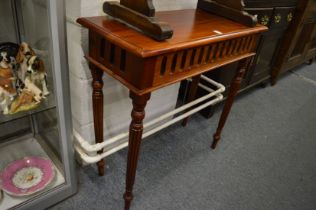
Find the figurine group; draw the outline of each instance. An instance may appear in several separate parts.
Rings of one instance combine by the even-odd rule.
[[[44,62],[38,57],[27,43],[21,43],[16,57],[8,56],[8,53],[4,51],[0,53],[0,113],[7,114],[13,114],[22,111],[26,111],[35,107],[40,103],[45,96],[49,95],[46,78],[47,76],[44,65]]]

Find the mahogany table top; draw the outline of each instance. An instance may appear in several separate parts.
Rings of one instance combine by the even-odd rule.
[[[267,30],[266,26],[258,25],[255,27],[251,28],[222,17],[217,16],[198,9],[188,9],[186,10],[182,10],[158,12],[156,14],[159,20],[159,21],[166,22],[173,28],[174,34],[172,38],[168,40],[159,42],[111,18],[107,16],[102,16],[83,18],[78,19],[78,23],[100,34],[115,44],[141,57],[150,57],[172,52],[188,48],[200,46],[209,43],[218,42],[230,39],[246,36],[252,34],[260,33]]]

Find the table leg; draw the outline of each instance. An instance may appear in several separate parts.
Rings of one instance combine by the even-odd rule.
[[[102,80],[103,75],[103,71],[94,66],[91,65],[90,67],[93,79],[92,83],[93,91],[92,97],[93,105],[94,128],[95,134],[95,139],[96,143],[101,143],[104,141],[103,130],[103,109],[104,105],[103,98],[103,90],[102,92],[103,84],[103,78]],[[99,176],[103,176],[105,173],[105,160],[103,159],[98,162],[97,163],[98,168]],[[96,153],[100,154],[103,153],[103,150],[101,150]]]
[[[190,85],[190,88],[188,97],[186,101],[188,103],[192,102],[196,97],[196,94],[198,89],[198,85],[200,81],[201,75],[198,75],[194,77],[193,76],[192,81]],[[187,118],[183,119],[182,124],[182,126],[186,126],[188,122],[189,118],[188,116]]]
[[[230,87],[230,91],[226,100],[220,119],[217,130],[213,137],[213,142],[211,146],[212,150],[216,148],[217,144],[220,140],[222,131],[224,127],[228,117],[234,101],[235,97],[237,94],[240,88],[243,77],[248,67],[251,60],[251,58],[241,60],[236,74],[232,82]]]
[[[145,107],[147,102],[150,98],[150,94],[140,96],[135,94],[131,92],[130,94],[133,104],[133,108],[131,116],[132,116],[132,121],[130,126],[129,137],[128,159],[127,161],[126,184],[126,190],[124,195],[125,203],[125,210],[129,210],[131,202],[133,199],[133,185],[134,185],[137,166],[142,137],[143,129],[143,120],[145,116]]]

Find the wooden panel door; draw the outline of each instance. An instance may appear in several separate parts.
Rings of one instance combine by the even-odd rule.
[[[275,55],[278,50],[279,44],[283,34],[278,31],[270,31],[270,32],[262,36],[261,40],[258,47],[258,54],[254,61],[248,76],[248,85],[251,85],[265,80],[269,78],[270,76],[272,65],[273,67],[274,59]]]

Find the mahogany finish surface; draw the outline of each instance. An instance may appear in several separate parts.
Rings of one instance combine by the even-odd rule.
[[[218,142],[240,84],[240,79],[246,70],[248,64],[254,55],[260,33],[268,29],[261,25],[251,28],[224,18],[213,15],[201,10],[178,10],[180,11],[159,12],[155,14],[160,20],[166,22],[174,29],[174,37],[166,41],[158,42],[138,32],[119,22],[107,17],[79,18],[78,22],[89,29],[89,52],[87,56],[93,76],[93,101],[95,130],[97,142],[103,141],[103,99],[102,88],[103,84],[101,80],[104,71],[127,87],[130,91],[130,96],[133,102],[132,119],[129,134],[129,144],[127,170],[126,176],[125,209],[129,210],[133,196],[133,187],[135,180],[138,159],[141,143],[143,128],[143,120],[145,116],[145,106],[150,97],[151,92],[158,89],[185,79],[193,77],[194,83],[191,96],[187,100],[193,101],[200,74],[204,73],[234,62],[240,62],[240,68],[232,83],[232,88],[221,118],[219,126],[214,139]],[[100,176],[104,173],[104,162],[100,161],[98,167]],[[183,122],[184,126],[187,120]]]
[[[173,34],[173,28],[169,26],[167,22],[162,22],[155,14],[155,9],[152,0],[120,0],[119,2],[115,1],[108,1],[104,2],[103,7],[103,11],[107,14],[123,23],[127,23],[135,29],[159,41],[166,40],[171,38]],[[210,13],[230,19],[248,26],[253,27],[257,24],[257,17],[249,14],[244,10],[244,0],[198,0],[197,8],[204,10]]]
[[[266,31],[266,27],[259,25],[257,27],[251,28],[224,18],[210,14],[201,10],[188,9],[185,10],[157,12],[156,15],[161,21],[166,22],[173,28],[174,34],[172,38],[168,40],[159,42],[134,30],[126,25],[115,20],[109,17],[103,16],[83,18],[78,19],[79,23],[93,31],[98,33],[119,46],[131,51],[137,55],[143,57],[148,57],[193,47],[202,46],[200,45],[241,37]]]
[[[173,38],[166,41],[158,42],[127,26],[108,17],[103,17],[80,18],[78,22],[89,29],[90,49],[90,53],[87,59],[94,65],[111,75],[137,94],[146,94],[165,86],[219,67],[254,55],[257,41],[260,33],[266,30],[266,27],[259,25],[257,27],[251,28],[224,18],[216,16],[200,10],[181,10],[177,11],[159,12],[156,14],[160,19],[169,23],[174,28],[174,34]]]

